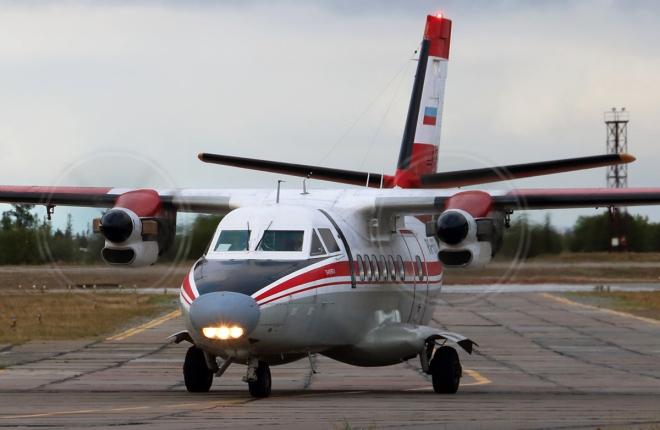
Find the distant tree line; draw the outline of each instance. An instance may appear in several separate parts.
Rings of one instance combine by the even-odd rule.
[[[562,232],[558,231],[551,223],[549,215],[542,224],[530,221],[524,214],[512,221],[511,226],[505,233],[503,245],[499,255],[503,257],[513,257],[517,255],[523,258],[529,258],[545,254],[558,254],[562,252],[609,252],[614,229],[610,215],[607,212],[592,216],[580,216],[572,228]],[[635,252],[660,252],[660,224],[649,221],[648,217],[621,212],[620,232],[626,237],[628,251]]]
[[[70,214],[64,230],[54,229],[46,219],[41,219],[32,212],[33,205],[13,205],[11,210],[3,212],[0,221],[0,265],[25,264],[39,264],[50,262],[85,264],[98,264],[102,262],[100,254],[105,241],[102,236],[88,231],[74,233]],[[531,222],[524,214],[514,219],[505,233],[502,247],[498,255],[503,258],[521,257],[528,258],[546,254],[558,254],[562,252],[607,252],[610,248],[612,227],[609,214],[603,213],[592,216],[580,216],[571,230],[561,232],[552,225],[548,215],[543,223]],[[205,252],[220,219],[218,216],[200,215],[191,224],[178,227],[175,241],[168,251],[161,257],[160,261],[171,261],[175,259],[196,259]],[[660,252],[660,223],[651,222],[647,217],[622,212],[621,229],[627,240],[627,250],[635,252]]]
[[[12,205],[12,209],[3,212],[0,221],[0,265],[39,264],[50,262],[84,264],[102,264],[101,251],[104,245],[104,237],[89,231],[74,233],[71,215],[67,217],[67,223],[64,229],[54,229],[45,218],[41,219],[32,212],[33,205]],[[176,258],[183,259],[196,259],[204,253],[221,217],[203,215],[196,218],[191,224],[178,227],[176,238],[169,250],[161,257],[161,261],[171,261]]]

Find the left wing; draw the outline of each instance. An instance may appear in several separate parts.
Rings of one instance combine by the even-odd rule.
[[[377,197],[374,202],[374,206],[362,209],[366,215],[384,214],[419,215],[441,213],[447,208],[452,199],[456,200],[459,196],[467,206],[479,206],[479,212],[483,212],[490,210],[501,210],[505,211],[572,208],[589,208],[649,205],[655,205],[660,204],[660,188],[633,188],[619,189],[597,188],[569,188],[565,189],[517,189],[505,192],[499,191],[483,191],[459,190],[448,194],[446,189],[438,192],[442,196],[419,196],[411,197],[393,196]],[[480,213],[480,217],[486,213]]]

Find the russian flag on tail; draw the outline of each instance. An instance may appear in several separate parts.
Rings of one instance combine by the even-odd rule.
[[[435,107],[427,106],[424,111],[423,124],[426,125],[436,126],[437,116],[437,110],[439,110]]]

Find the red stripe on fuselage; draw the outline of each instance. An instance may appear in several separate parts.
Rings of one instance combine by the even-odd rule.
[[[340,262],[332,263],[300,274],[266,291],[255,298],[258,301],[297,286],[329,277],[344,276],[350,276],[350,267],[347,261],[342,261]]]
[[[348,261],[342,261],[320,267],[301,274],[286,281],[266,291],[254,298],[258,302],[270,297],[270,299],[260,304],[265,304],[283,297],[312,289],[330,285],[345,284],[347,281],[335,282],[313,286],[274,298],[272,296],[288,291],[305,284],[321,280],[329,277],[346,276],[350,276],[350,266]],[[424,265],[425,276],[438,276],[442,274],[442,267],[440,263],[436,261],[431,261]],[[407,281],[399,281],[384,280],[380,281],[360,281],[359,284],[364,285],[401,284],[405,284]],[[415,262],[407,261],[404,265],[407,280],[416,276],[415,269]],[[359,273],[359,267],[357,262],[354,262],[355,273]],[[437,283],[435,280],[428,283]],[[419,282],[426,283],[426,280]],[[335,273],[330,273],[333,269]]]
[[[192,288],[190,284],[190,273],[186,274],[186,275],[182,284],[182,288],[191,300],[194,300],[196,297],[193,292]]]

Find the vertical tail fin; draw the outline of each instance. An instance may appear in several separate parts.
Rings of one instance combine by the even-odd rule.
[[[395,185],[406,188],[417,187],[419,175],[435,173],[437,166],[438,149],[442,119],[444,92],[447,70],[452,22],[439,14],[427,16],[425,31],[419,55],[419,59],[402,140],[395,181]]]

